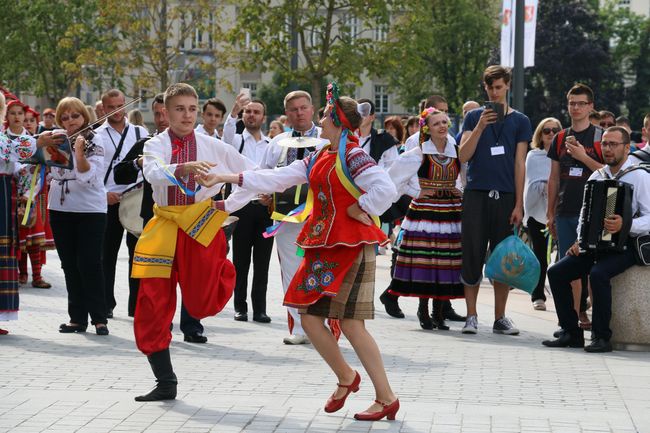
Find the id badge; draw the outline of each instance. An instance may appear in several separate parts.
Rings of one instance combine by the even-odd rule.
[[[571,167],[570,169],[569,176],[572,177],[582,177],[583,172],[583,168],[579,167]]]
[[[494,156],[503,155],[505,154],[505,150],[504,146],[500,145],[495,146],[491,147],[491,155]]]

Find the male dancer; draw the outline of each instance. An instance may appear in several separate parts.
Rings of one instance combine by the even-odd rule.
[[[235,282],[235,268],[226,257],[226,242],[221,226],[228,213],[211,208],[211,198],[220,190],[222,183],[209,188],[201,188],[197,176],[213,173],[229,173],[254,168],[253,164],[230,146],[214,138],[193,133],[198,111],[198,95],[190,85],[179,83],[171,86],[165,91],[164,101],[170,127],[167,131],[152,138],[144,145],[144,177],[152,184],[154,203],[154,216],[146,226],[136,245],[132,276],[141,279],[134,321],[136,345],[147,356],[158,385],[148,394],[136,397],[136,401],[170,400],[176,397],[177,380],[172,367],[169,351],[169,343],[171,339],[170,324],[176,309],[176,285],[180,284],[184,304],[189,314],[198,319],[217,314],[226,304],[232,295]],[[243,197],[247,202],[251,197]]]

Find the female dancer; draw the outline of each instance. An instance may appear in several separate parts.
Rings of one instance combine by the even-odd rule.
[[[334,412],[342,408],[349,394],[359,389],[360,375],[345,361],[335,338],[324,324],[324,318],[339,319],[342,331],[350,342],[374,385],[377,400],[365,411],[354,415],[359,420],[394,419],[399,407],[399,401],[390,387],[377,344],[365,327],[364,321],[374,317],[375,244],[386,244],[386,236],[373,222],[369,215],[381,215],[395,198],[396,189],[388,177],[358,145],[356,138],[349,132],[357,129],[361,121],[358,104],[352,99],[338,96],[338,87],[333,83],[328,88],[328,105],[321,120],[322,138],[329,140],[330,145],[302,160],[298,160],[286,167],[271,170],[247,171],[238,175],[209,175],[200,181],[210,184],[218,182],[236,183],[250,192],[261,193],[280,192],[291,186],[309,181],[310,189],[306,208],[312,207],[311,213],[296,241],[299,247],[305,251],[304,258],[285,295],[284,305],[300,308],[302,324],[311,342],[338,378],[337,388],[325,405],[325,412]],[[217,202],[214,206],[221,207],[224,203]]]
[[[98,335],[108,335],[102,259],[101,255],[106,222],[107,202],[103,181],[104,171],[104,149],[101,139],[98,135],[84,137],[81,133],[74,141],[73,147],[74,169],[55,167],[51,169],[52,180],[49,192],[48,208],[57,251],[63,268],[68,296],[68,304],[69,322],[60,325],[59,332],[64,333],[86,332],[89,314]],[[78,98],[66,97],[59,102],[56,111],[56,124],[65,129],[67,135],[70,136],[88,125],[89,117],[84,104]]]
[[[55,138],[50,131],[39,136],[38,141],[24,134],[11,140],[5,133],[0,132],[0,209],[4,209],[0,217],[0,321],[17,320],[19,303],[18,290],[18,276],[16,259],[18,243],[18,231],[17,227],[14,173],[19,160],[30,157],[38,146],[56,145],[62,142],[62,138]],[[12,117],[24,117],[24,106],[20,103],[20,107],[12,102]],[[0,123],[4,121],[6,107],[4,94],[0,93]],[[9,332],[0,328],[0,335],[4,335]]]
[[[402,224],[402,241],[397,247],[397,257],[392,281],[388,291],[394,295],[420,297],[418,316],[422,329],[449,330],[444,322],[442,300],[464,297],[464,288],[460,281],[461,259],[461,236],[460,232],[461,198],[459,179],[461,167],[455,146],[447,140],[449,119],[446,114],[433,108],[428,108],[420,115],[420,145],[402,154],[389,171],[398,191],[414,197]],[[433,297],[433,317],[429,316],[428,299]]]

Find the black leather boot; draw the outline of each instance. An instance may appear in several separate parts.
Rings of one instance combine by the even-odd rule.
[[[449,330],[450,328],[445,324],[443,311],[443,307],[444,301],[440,300],[433,300],[432,319],[434,327],[438,328],[440,330]]]
[[[450,300],[442,301],[443,305],[443,314],[444,318],[451,321],[464,322],[467,320],[466,316],[462,316],[456,313],[451,304]]]
[[[419,298],[419,305],[417,313],[421,328],[427,330],[431,330],[434,328],[434,324],[429,314],[428,304],[429,298]]]
[[[395,318],[404,318],[405,316],[399,306],[398,301],[399,297],[391,294],[388,292],[387,288],[379,297],[380,301],[384,306],[387,313],[391,316]]]
[[[175,399],[177,394],[177,378],[173,371],[170,357],[169,348],[155,353],[148,356],[148,360],[150,364],[157,383],[156,387],[147,394],[135,397],[135,401],[145,402],[152,401],[171,400]]]

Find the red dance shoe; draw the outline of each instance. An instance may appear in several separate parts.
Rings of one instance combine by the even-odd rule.
[[[379,404],[384,408],[380,411],[376,412],[369,412],[367,411],[355,414],[354,417],[356,420],[369,421],[377,421],[382,419],[385,417],[389,420],[395,420],[396,414],[398,411],[400,406],[398,398],[395,401],[389,404],[385,404],[378,400],[374,401]]]
[[[361,379],[359,373],[355,371],[355,377],[352,383],[348,385],[337,384],[338,387],[346,388],[347,390],[345,394],[342,398],[338,399],[334,399],[334,394],[329,398],[324,408],[325,412],[330,413],[335,412],[341,409],[344,405],[346,399],[351,392],[356,392],[359,390],[359,386]]]

